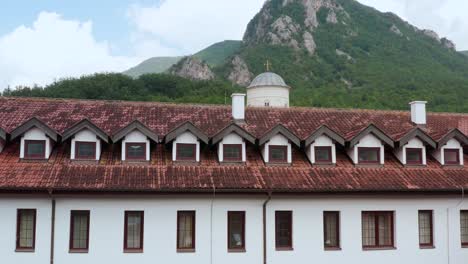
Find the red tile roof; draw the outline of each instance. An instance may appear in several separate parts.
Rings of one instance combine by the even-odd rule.
[[[464,167],[452,169],[441,167],[438,162],[429,157],[427,167],[417,168],[404,168],[389,151],[386,155],[385,167],[381,168],[356,168],[342,150],[337,156],[337,167],[323,168],[310,165],[303,151],[296,149],[293,154],[293,165],[286,167],[274,167],[264,164],[259,151],[255,146],[249,146],[246,165],[232,166],[217,163],[215,148],[205,146],[199,165],[173,164],[170,149],[160,144],[152,146],[152,160],[150,164],[137,165],[125,164],[120,161],[119,147],[105,146],[99,164],[82,164],[69,161],[70,143],[58,143],[47,163],[19,161],[19,142],[8,142],[6,148],[0,155],[0,190],[55,190],[70,191],[195,192],[200,191],[211,192],[214,188],[220,191],[339,192],[406,191],[441,191],[460,192],[462,187],[468,190],[468,170]],[[0,127],[9,133],[32,117],[37,117],[60,134],[86,117],[110,136],[137,119],[162,138],[171,130],[188,120],[210,137],[231,123],[230,107],[152,103],[18,98],[0,98]],[[245,129],[258,139],[274,126],[281,124],[303,140],[323,124],[349,140],[372,123],[394,140],[398,140],[415,127],[410,121],[409,112],[302,108],[279,109],[247,108]],[[467,136],[468,132],[468,114],[429,113],[425,130],[436,142],[456,127]],[[468,156],[464,155],[465,165],[468,161]]]

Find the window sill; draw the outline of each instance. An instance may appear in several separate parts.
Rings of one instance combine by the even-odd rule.
[[[285,161],[286,162],[275,162],[269,161],[271,162],[267,162],[266,165],[268,166],[272,166],[285,167],[292,166],[292,163],[289,163]]]
[[[325,247],[324,250],[327,251],[341,251],[342,250],[341,247]]]
[[[88,249],[71,249],[70,248],[69,253],[87,253],[89,252]]]
[[[177,253],[194,253],[196,252],[195,249],[177,249]]]
[[[431,245],[420,245],[420,249],[435,249],[435,246]]]
[[[224,160],[220,162],[219,161],[220,165],[245,165],[246,162],[240,161],[226,160]]]
[[[424,164],[410,164],[406,163],[408,164],[404,165],[405,168],[421,168],[428,167]]]
[[[336,167],[336,163],[328,162],[316,162],[312,164],[314,165],[312,166],[319,167]]]
[[[355,164],[355,167],[358,168],[383,168],[384,166],[383,164],[375,163],[376,164],[372,163],[358,163],[360,164]]]
[[[366,251],[372,251],[387,250],[395,250],[398,248],[391,246],[387,246],[389,247],[363,247],[363,250]]]
[[[34,253],[35,251],[35,249],[19,248],[15,249],[15,252],[22,253]]]
[[[464,248],[468,248],[468,244],[464,244],[460,247]]]
[[[276,251],[293,251],[294,250],[293,247],[278,247],[277,246]]]
[[[459,169],[464,168],[464,166],[459,164],[446,164],[442,166],[443,168],[450,169]]]
[[[195,160],[176,160],[172,162],[174,163],[172,164],[179,165],[197,165],[201,164]]]
[[[143,249],[124,249],[124,251],[122,252],[127,253],[143,253]]]
[[[97,164],[99,161],[95,159],[71,159],[71,162],[77,164]]]
[[[47,163],[48,161],[48,159],[42,158],[24,158],[20,159],[22,161],[20,162],[31,163],[36,162]]]
[[[246,251],[245,247],[244,249],[240,249],[240,248],[238,249],[228,249],[228,253],[245,253]]]

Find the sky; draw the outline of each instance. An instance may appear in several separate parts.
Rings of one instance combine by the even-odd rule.
[[[264,0],[93,0],[68,1],[58,0],[3,0],[0,12],[0,91],[8,86],[14,87],[20,85],[44,85],[63,78],[74,77],[97,72],[121,72],[150,57],[184,55],[192,54],[214,43],[228,39],[241,39],[248,22],[262,7]],[[418,27],[432,29],[455,42],[459,50],[468,50],[468,0],[357,0],[362,3],[376,8],[381,11],[391,11]]]

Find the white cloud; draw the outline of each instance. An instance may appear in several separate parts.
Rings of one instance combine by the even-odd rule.
[[[66,20],[56,13],[41,12],[31,27],[25,26],[20,26],[11,32],[0,37],[0,90],[9,85],[13,86],[20,85],[45,84],[60,78],[106,71],[121,71],[133,66],[141,60],[137,58],[112,56],[110,45],[106,42],[99,42],[94,39],[91,22],[85,22]]]
[[[128,16],[135,27],[136,32],[143,38],[157,39],[161,45],[177,50],[181,54],[194,53],[216,42],[229,39],[241,39],[248,23],[261,8],[265,0],[228,0],[224,1],[218,0],[167,0],[152,6],[133,5],[128,11]]]

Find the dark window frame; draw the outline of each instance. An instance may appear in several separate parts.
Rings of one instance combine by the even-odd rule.
[[[177,252],[195,252],[196,248],[196,236],[195,238],[196,232],[196,211],[191,210],[193,211],[177,211],[177,239],[176,237],[177,243]],[[180,218],[181,218],[183,214],[185,214],[189,215],[192,219],[192,240],[191,242],[192,246],[190,247],[182,247],[179,242],[180,228],[179,229]]]
[[[423,149],[421,148],[406,148],[406,154],[405,152],[406,158],[406,164],[411,165],[423,165]],[[416,161],[409,161],[408,158],[408,154],[409,152],[413,152],[415,153],[417,152],[419,156],[419,159]]]
[[[462,236],[463,234],[462,230],[461,227],[462,229],[462,224],[461,219],[463,214],[467,214],[468,216],[468,210],[460,210],[460,235]],[[461,244],[462,248],[468,248],[468,240],[465,242],[463,242],[462,237],[459,239],[461,239]],[[468,233],[468,230],[467,231]]]
[[[375,241],[375,245],[364,245],[364,238],[362,234],[361,233],[362,241],[363,246],[362,244],[363,249],[395,249],[395,215],[394,211],[363,211],[361,215],[361,222],[363,222],[364,216],[364,215],[368,214],[369,215],[374,215],[375,219],[374,227]],[[389,215],[390,216],[391,224],[391,231],[391,244],[389,245],[380,245],[379,240],[379,232],[380,230],[378,220],[380,215],[381,216],[387,216]],[[362,229],[362,225],[361,228]]]
[[[97,148],[97,144],[96,142],[82,141],[75,141],[75,160],[96,160]],[[79,153],[79,146],[81,145],[91,145],[93,148],[93,155],[84,156],[80,156]]]
[[[275,246],[277,251],[284,251],[293,250],[293,212],[291,211],[275,211]],[[289,234],[288,241],[289,239],[289,244],[285,246],[279,245],[279,231],[280,233],[279,226],[279,222],[280,214],[288,214],[289,220]]]
[[[242,162],[243,158],[243,144],[223,144],[223,161],[232,162]],[[234,148],[238,149],[240,154],[239,157],[240,158],[226,158],[225,154],[226,152],[226,147]]]
[[[418,213],[418,226],[419,242],[419,246],[422,248],[433,248],[434,246],[434,234],[433,217],[434,219],[433,211],[431,210],[419,210]],[[430,214],[430,243],[421,243],[421,237],[420,239],[421,232],[421,228],[419,218],[420,214]]]
[[[196,161],[197,151],[197,144],[195,143],[176,143],[176,160],[179,161]],[[180,146],[185,147],[189,147],[193,148],[193,155],[190,157],[180,157]]]
[[[332,146],[314,146],[314,149],[315,163],[332,163],[333,159],[332,154]],[[327,160],[320,160],[316,158],[318,157],[317,152],[320,150],[328,150],[329,152],[329,159]]]
[[[381,153],[381,148],[379,147],[358,147],[358,156],[357,161],[358,159],[358,164],[380,164],[381,156],[380,151]],[[366,151],[376,151],[377,153],[377,161],[361,161],[360,158],[361,154],[361,150]]]
[[[339,211],[324,211],[323,214],[323,219],[324,239],[324,248],[327,250],[341,250],[341,237],[340,222],[341,220]],[[327,237],[327,228],[326,217],[327,215],[331,215],[336,216],[336,237],[337,245],[333,246],[327,246],[325,242],[325,241]]]
[[[286,145],[270,145],[268,146],[269,150],[268,152],[269,154],[269,162],[272,163],[287,163],[288,161],[288,146]],[[284,154],[284,159],[273,159],[272,156],[272,149],[281,150]]]
[[[144,211],[125,211],[124,222],[124,253],[141,253],[143,252],[144,244],[143,246],[144,238]],[[128,241],[128,218],[130,214],[140,214],[141,221],[140,236],[140,247],[136,248],[129,248],[127,243]]]
[[[146,161],[147,143],[141,142],[129,142],[125,143],[125,158],[126,160],[135,161]],[[131,157],[128,155],[129,151],[129,149],[133,146],[142,146],[144,151],[142,156],[135,157]]]
[[[90,211],[88,210],[71,210],[70,215],[70,233],[69,248],[70,252],[74,252],[87,253],[89,249],[89,243],[90,223]],[[74,248],[73,244],[74,232],[74,217],[77,215],[85,215],[87,220],[87,230],[86,243],[86,247],[84,248]]]
[[[460,165],[460,150],[458,149],[444,149],[444,161],[445,165]],[[447,151],[448,152],[456,153],[456,156],[457,158],[455,162],[447,162],[446,155]]]
[[[46,145],[47,141],[45,140],[24,140],[24,159],[46,159]],[[36,155],[28,155],[29,143],[35,144],[39,143],[43,146],[43,150],[42,154]]]
[[[17,209],[17,220],[16,241],[16,251],[32,252],[35,251],[36,239],[36,227],[37,213],[37,209]],[[21,229],[21,222],[22,212],[33,212],[33,229],[32,246],[30,247],[23,247],[20,245]]]
[[[235,252],[245,252],[246,247],[245,240],[245,223],[246,225],[245,216],[245,211],[228,211],[228,231],[227,235],[228,251]],[[236,246],[232,247],[230,242],[231,232],[231,216],[235,216],[233,215],[240,215],[242,220],[242,246]]]

